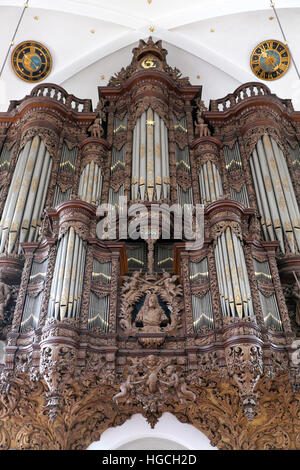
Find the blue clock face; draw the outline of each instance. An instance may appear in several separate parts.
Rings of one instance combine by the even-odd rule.
[[[37,55],[30,53],[26,54],[24,54],[23,59],[23,64],[24,66],[29,72],[34,71],[34,72],[39,70],[41,68],[42,62],[41,58]]]
[[[281,61],[280,55],[277,51],[273,50],[269,50],[269,51],[263,53],[260,57],[260,64],[263,70],[269,72],[276,70],[280,64],[280,59]]]
[[[250,63],[253,73],[259,78],[265,80],[276,80],[285,74],[289,68],[290,60],[290,54],[286,45],[277,40],[268,40],[259,44],[253,51],[250,59]]]
[[[47,48],[43,45],[34,41],[24,41],[17,46],[13,52],[11,59],[13,68],[18,77],[25,81],[34,83],[45,79],[51,71],[52,65],[52,58]]]

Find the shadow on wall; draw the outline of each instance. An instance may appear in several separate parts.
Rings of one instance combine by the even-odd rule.
[[[88,450],[217,450],[217,448],[211,446],[208,438],[191,424],[181,423],[175,416],[170,413],[164,413],[159,420],[154,429],[152,429],[144,417],[140,414],[135,414],[121,426],[107,429],[101,436],[101,440],[93,443],[88,448]]]

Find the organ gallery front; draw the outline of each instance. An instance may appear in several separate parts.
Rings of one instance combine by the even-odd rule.
[[[210,101],[208,110],[201,99],[201,86],[194,86],[166,61],[167,51],[150,37],[133,49],[132,63],[114,75],[106,87],[99,87],[99,103],[94,111],[90,99],[79,99],[55,84],[39,84],[21,101],[11,101],[8,111],[0,115],[0,339],[5,342],[5,361],[0,366],[0,449],[85,449],[108,428],[122,424],[135,413],[141,413],[153,428],[164,411],[172,413],[182,422],[194,425],[219,449],[300,449],[300,211],[300,112],[295,111],[290,100],[277,97],[261,82],[246,83],[224,98]],[[201,243],[193,244],[182,228],[187,217],[192,231],[202,233]],[[202,224],[196,224],[195,207],[202,207]],[[150,217],[152,225],[139,224]]]

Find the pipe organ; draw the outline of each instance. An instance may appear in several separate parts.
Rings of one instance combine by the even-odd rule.
[[[237,178],[239,178],[241,170],[243,170],[243,164],[240,152],[238,143],[236,141],[231,149],[228,145],[223,147],[224,152],[225,166],[228,177],[235,182],[237,186],[231,185],[230,188],[230,195],[231,199],[241,203],[248,207],[249,207],[249,200],[246,186],[243,180],[234,181]]]
[[[221,306],[222,312],[224,316],[234,317],[236,316],[240,318],[253,315],[253,309],[250,288],[243,250],[239,239],[229,226],[226,230],[221,234],[217,240],[215,250],[215,256],[217,271],[217,276],[220,295]]]
[[[204,163],[199,174],[199,181],[201,201],[204,204],[213,202],[217,200],[223,193],[222,183],[220,175],[218,170],[215,165],[210,161],[206,161],[208,162]]]
[[[257,200],[260,212],[262,216],[261,222],[264,235],[267,240],[278,240],[282,252],[285,253],[287,249],[292,253],[299,252],[300,242],[300,227],[299,210],[287,165],[282,152],[276,141],[268,135],[265,135],[258,140],[250,160],[251,171],[254,183]]]
[[[48,317],[52,317],[61,320],[68,318],[75,318],[79,316],[80,312],[82,288],[83,282],[86,251],[83,241],[75,231],[73,226],[64,234],[59,243],[50,295],[48,311]]]
[[[99,86],[99,103],[94,111],[90,99],[79,99],[54,84],[37,85],[22,101],[12,101],[8,113],[1,113],[0,160],[0,339],[6,342],[5,362],[0,365],[0,445],[15,448],[32,448],[28,429],[39,430],[36,440],[41,448],[84,448],[108,426],[117,424],[133,413],[142,413],[153,426],[162,412],[169,410],[204,430],[219,448],[247,447],[252,438],[254,448],[264,448],[263,438],[271,435],[269,402],[279,412],[272,422],[280,423],[300,390],[300,367],[293,355],[300,332],[300,186],[300,117],[288,99],[280,99],[261,83],[246,83],[224,98],[211,100],[208,109],[201,99],[202,87],[191,85],[189,79],[168,64],[162,42],[149,39],[135,46],[131,64],[112,77],[107,86]],[[292,430],[283,429],[291,448],[296,446],[296,420]],[[183,229],[188,213],[195,241]],[[232,437],[242,424],[246,436]],[[281,402],[276,387],[284,389],[285,403]],[[170,234],[163,222],[167,215]],[[141,221],[147,223],[142,235]],[[201,222],[195,219],[201,213]]]
[[[59,175],[60,177],[58,183],[56,184],[53,202],[53,206],[55,207],[59,204],[68,200],[71,199],[71,195],[72,187],[68,184],[76,172],[76,164],[78,149],[79,148],[75,147],[70,150],[65,142],[62,149],[62,153],[59,166]]]
[[[44,207],[51,172],[52,160],[41,138],[36,135],[32,140],[28,140],[20,153],[10,186],[9,192],[6,201],[2,214],[0,225],[1,242],[0,243],[0,252],[10,254],[15,251],[20,253],[19,243],[24,242],[36,241],[41,222],[40,218]]]
[[[148,200],[149,202],[163,200],[168,200],[169,194],[169,163],[168,140],[168,130],[162,118],[150,106],[138,119],[133,132],[132,172],[132,177],[131,181],[132,187],[132,200],[139,200],[143,201]]]

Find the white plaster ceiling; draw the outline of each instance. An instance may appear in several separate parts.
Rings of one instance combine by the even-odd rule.
[[[189,76],[192,84],[201,84],[203,88],[203,97],[207,105],[209,100],[223,97],[243,83],[257,80],[251,71],[249,63],[250,55],[255,45],[266,39],[284,40],[280,30],[274,15],[269,0],[153,0],[150,4],[146,0],[72,0],[29,0],[29,7],[26,11],[15,40],[15,45],[30,39],[41,42],[47,46],[53,56],[53,69],[46,81],[60,85],[80,98],[92,98],[95,107],[97,100],[97,85],[106,85],[111,75],[130,63],[132,50],[140,38],[146,38],[151,34],[154,39],[162,39],[164,47],[169,51],[167,58],[168,63],[179,68],[185,76]],[[300,70],[300,0],[275,0],[276,8],[296,63]],[[0,66],[3,61],[12,36],[24,5],[24,0],[0,0]],[[9,56],[0,84],[0,110],[6,110],[10,99],[22,99],[35,85],[25,83],[12,72]],[[273,82],[265,82],[280,98],[292,98],[295,108],[300,110],[300,81],[292,64],[285,76]],[[150,26],[155,30],[150,33]]]

